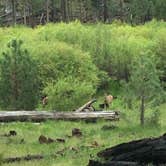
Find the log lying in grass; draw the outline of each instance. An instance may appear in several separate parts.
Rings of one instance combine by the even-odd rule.
[[[79,113],[75,112],[57,112],[39,111],[1,111],[0,114],[0,122],[4,122],[19,121],[33,121],[38,122],[48,120],[82,120],[95,119],[102,118],[112,120],[117,120],[119,117],[118,113],[113,111],[103,112],[83,112]]]
[[[94,99],[90,101],[89,101],[75,111],[76,112],[83,112],[87,109],[88,111],[91,107],[91,110],[93,108],[94,109],[92,105],[94,103],[98,100]]]
[[[147,163],[160,164],[166,164],[166,134],[163,135],[163,136],[156,138],[148,138],[121,144],[111,148],[109,148],[103,151],[98,153],[98,157],[100,157],[104,158],[105,162],[106,163],[102,164],[100,162],[100,166],[104,166],[110,162],[117,162],[121,161],[128,162],[135,162],[140,164],[140,165],[144,163],[149,164]],[[93,166],[93,161],[91,165],[90,163],[89,166]]]

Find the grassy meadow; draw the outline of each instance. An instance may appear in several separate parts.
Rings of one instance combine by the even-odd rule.
[[[0,123],[0,153],[2,158],[13,157],[25,156],[29,154],[41,154],[46,156],[46,158],[41,160],[25,161],[7,164],[2,164],[5,166],[17,166],[21,165],[30,166],[43,166],[47,165],[52,166],[78,166],[76,165],[84,166],[88,164],[89,159],[93,159],[96,158],[96,153],[101,150],[121,143],[126,142],[133,140],[138,139],[149,137],[154,137],[159,136],[165,133],[166,129],[166,125],[165,121],[166,117],[166,113],[165,111],[166,105],[164,104],[158,108],[160,115],[159,121],[159,125],[154,125],[153,122],[147,120],[147,124],[143,127],[140,126],[138,112],[129,110],[124,110],[120,121],[113,122],[111,121],[98,120],[96,123],[87,123],[83,121],[78,122],[58,121],[53,121],[43,122],[39,124],[28,122],[20,123],[22,122],[4,123]],[[38,139],[41,134],[54,139],[59,138],[64,138],[66,142],[64,143],[59,143],[57,142],[49,144],[40,144]],[[83,136],[79,138],[75,137],[68,138],[73,128],[78,128],[82,130]],[[9,130],[15,130],[17,133],[17,135],[12,137],[3,137],[2,135],[9,132]],[[107,126],[113,125],[117,128],[103,130],[102,127],[106,125]],[[151,110],[147,110],[146,115],[147,119],[151,116]],[[50,157],[51,154],[55,154],[60,151],[62,151],[62,154],[57,154],[56,157]],[[91,147],[95,140],[98,144],[98,146]],[[22,138],[25,141],[21,142]],[[76,149],[73,152],[72,148]]]

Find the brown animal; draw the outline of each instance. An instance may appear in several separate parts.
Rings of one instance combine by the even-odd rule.
[[[105,103],[100,104],[99,107],[103,109],[106,108],[106,109],[110,107],[108,106],[112,103],[113,99],[113,96],[111,95],[106,95],[105,93],[104,102]]]
[[[42,105],[45,106],[48,104],[48,97],[46,96],[45,95],[42,99]]]

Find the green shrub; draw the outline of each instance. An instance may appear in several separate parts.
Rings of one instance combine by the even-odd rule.
[[[44,90],[45,93],[48,94],[48,108],[53,110],[62,111],[71,111],[79,107],[83,104],[88,101],[95,92],[95,90],[91,83],[86,82],[82,82],[76,79],[71,77],[67,77],[67,78],[60,79],[54,83],[48,85]]]
[[[95,88],[97,87],[98,94],[102,94],[104,90],[109,91],[115,90],[114,94],[118,94],[114,87],[114,82],[109,80],[116,80],[118,84],[122,80],[130,81],[131,72],[131,64],[139,59],[140,54],[149,51],[151,52],[150,59],[153,55],[155,59],[154,64],[161,72],[159,75],[163,87],[166,86],[164,81],[165,79],[165,57],[166,30],[166,23],[162,21],[156,21],[154,20],[144,25],[133,27],[129,25],[121,23],[105,24],[98,23],[98,24],[85,25],[77,21],[69,23],[48,24],[45,26],[39,26],[34,29],[19,26],[7,28],[0,28],[0,43],[1,47],[0,54],[7,51],[6,46],[7,42],[12,38],[22,39],[24,42],[22,47],[28,49],[31,57],[37,60],[40,65],[40,86],[42,86],[41,91],[51,83],[65,78],[70,76],[81,82],[87,82]],[[129,104],[132,98],[126,100]]]
[[[161,123],[160,125],[160,119],[161,113],[159,109],[155,109],[153,110],[147,110],[149,111],[149,115],[146,119],[146,124],[151,126],[160,127]]]
[[[52,43],[48,42],[42,42],[39,44],[33,49],[32,54],[35,55],[38,60],[40,64],[40,73],[42,82],[45,87],[48,83],[54,82],[62,78],[69,77],[69,76],[80,81],[83,81],[88,82],[94,86],[94,88],[97,86],[98,82],[97,73],[98,71],[96,67],[93,63],[91,58],[89,54],[83,52],[79,49],[73,48],[73,47],[61,42]]]

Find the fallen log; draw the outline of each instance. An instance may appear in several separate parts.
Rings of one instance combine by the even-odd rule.
[[[57,112],[39,111],[1,111],[0,114],[0,122],[4,122],[21,121],[32,121],[39,122],[47,120],[82,120],[93,119],[97,119],[101,118],[111,120],[115,120],[119,119],[119,115],[115,112],[114,111],[104,112],[80,112]]]
[[[96,102],[98,100],[94,99],[90,101],[89,101],[75,111],[76,112],[85,112],[83,111],[87,112],[85,111],[86,109],[90,111],[90,108],[92,108],[94,112],[94,107],[93,109],[92,104]]]
[[[105,160],[105,163],[103,164],[107,164],[109,162],[116,162],[120,161],[129,162],[135,162],[141,164],[146,164],[151,163],[157,165],[162,164],[166,164],[166,134],[163,135],[163,136],[156,138],[147,138],[135,141],[132,141],[128,143],[124,143],[104,150],[98,153],[97,155]],[[91,164],[89,164],[89,166],[94,166]]]

